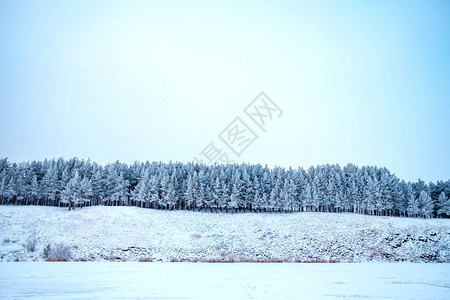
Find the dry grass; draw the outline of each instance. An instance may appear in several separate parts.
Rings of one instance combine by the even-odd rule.
[[[59,258],[54,257],[50,257],[48,258],[44,261],[51,262],[68,262],[69,260],[67,258],[63,257],[57,257]]]
[[[328,260],[324,260],[315,259],[311,260],[295,260],[296,263],[339,263],[339,260],[334,259]]]
[[[151,258],[139,258],[138,262],[153,262],[153,259]]]
[[[76,262],[86,262],[90,260],[84,257],[81,258],[77,258],[73,260]]]

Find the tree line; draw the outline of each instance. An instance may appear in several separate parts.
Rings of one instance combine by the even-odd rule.
[[[309,168],[287,169],[279,167],[269,168],[267,166],[242,164],[214,165],[210,166],[194,163],[186,163],[136,162],[131,165],[117,162],[103,166],[89,160],[81,160],[74,158],[67,160],[62,158],[50,160],[15,163],[10,163],[6,157],[0,160],[0,204],[59,206],[71,208],[96,205],[117,206],[134,206],[146,208],[169,210],[189,210],[232,213],[249,211],[258,212],[348,212],[372,215],[418,217],[450,217],[450,180],[426,183],[420,179],[416,182],[407,182],[399,179],[387,169],[373,166],[356,167],[353,163],[342,167],[338,165],[323,165]]]

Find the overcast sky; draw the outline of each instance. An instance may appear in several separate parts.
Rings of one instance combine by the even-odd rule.
[[[191,161],[211,142],[234,160],[296,168],[329,163],[385,166],[404,180],[446,180],[450,178],[450,1],[262,1],[210,3],[215,1],[2,1],[0,6],[0,157],[7,157],[14,162],[62,157],[88,158],[102,164],[118,160],[128,163],[135,161]],[[259,137],[237,157],[218,136],[238,116]],[[262,90],[283,111],[266,122],[264,132],[242,111]]]

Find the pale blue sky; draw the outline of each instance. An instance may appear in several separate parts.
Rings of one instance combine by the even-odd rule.
[[[89,158],[103,164],[117,160],[129,163],[135,161],[190,161],[231,122],[260,91],[264,91],[285,111],[242,155],[239,161],[293,167],[330,163],[385,166],[402,179],[446,180],[450,178],[450,57],[450,1],[262,1],[213,3],[202,1],[1,1],[0,5],[0,156],[19,161],[59,157]]]

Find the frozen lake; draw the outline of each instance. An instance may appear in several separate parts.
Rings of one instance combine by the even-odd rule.
[[[145,263],[131,262],[119,263],[91,262],[79,263],[20,262],[16,263],[0,263],[0,299],[334,299],[338,298],[355,299],[367,298],[380,299],[449,299],[450,291],[450,264],[372,263],[350,264],[292,264],[286,263],[258,264],[246,263],[224,264],[200,263]]]

